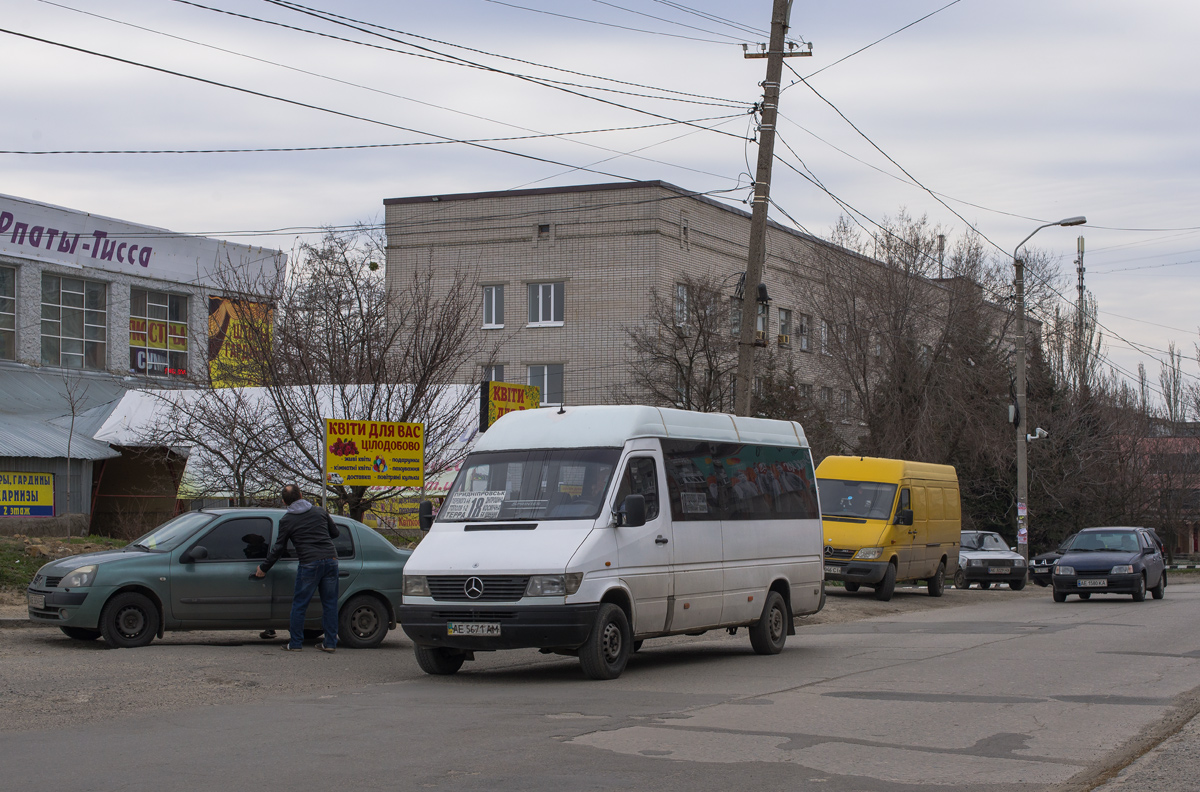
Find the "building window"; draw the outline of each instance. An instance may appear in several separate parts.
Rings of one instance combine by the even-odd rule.
[[[557,405],[563,403],[563,364],[540,364],[538,365],[530,365],[528,369],[528,384],[540,388],[540,403],[544,406],[553,404]]]
[[[504,366],[500,364],[483,367],[483,378],[485,381],[504,382]]]
[[[686,284],[676,284],[675,307],[675,324],[682,327],[687,325],[689,316],[688,297],[688,290]]]
[[[810,384],[798,384],[798,391],[801,398],[807,403],[811,404],[813,397],[813,386]]]
[[[690,219],[686,216],[682,216],[680,224],[680,240],[681,248],[685,249],[690,249]]]
[[[502,328],[504,324],[504,287],[500,285],[483,287],[484,306],[483,313],[483,328]]]
[[[742,300],[735,297],[730,299],[730,310],[731,334],[736,337],[740,337],[742,316]]]
[[[832,405],[832,387],[822,387],[820,390],[820,399],[821,407],[826,410],[829,410]]]
[[[821,320],[820,327],[820,354],[827,355],[831,354],[829,345],[830,339],[830,327],[829,322],[825,320]]]
[[[799,314],[796,330],[796,334],[798,338],[798,346],[800,350],[806,352],[810,351],[810,345],[809,341],[811,322],[811,317],[804,314]]]
[[[6,267],[0,267],[0,359],[14,360],[16,347],[15,326],[15,290],[16,272],[14,268]]]
[[[102,370],[106,369],[106,283],[42,274],[41,363],[45,365],[68,368]]]
[[[848,390],[842,390],[840,393],[840,402],[841,416],[843,420],[849,420],[851,417],[851,392]]]
[[[130,294],[130,372],[155,377],[186,377],[188,373],[188,296],[132,288]]]
[[[778,314],[779,329],[778,334],[778,343],[781,345],[788,345],[791,343],[792,323],[792,311],[788,309],[779,309]]]
[[[753,395],[757,398],[761,398],[763,395],[765,385],[764,384],[764,378],[759,376],[755,376],[753,382]]]
[[[532,283],[528,285],[528,322],[530,326],[558,326],[564,323],[564,291],[565,283],[561,282],[554,283]]]
[[[551,224],[539,224],[537,228],[537,238],[539,241],[546,240],[550,240],[551,236]]]

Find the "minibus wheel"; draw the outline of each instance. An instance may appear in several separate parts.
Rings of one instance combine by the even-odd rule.
[[[418,644],[414,646],[416,659],[420,668],[427,673],[433,675],[452,675],[460,669],[466,658],[466,654],[461,651],[440,647],[423,646]]]
[[[930,596],[939,597],[943,595],[945,586],[945,562],[940,562],[937,570],[934,576],[927,580],[927,589]]]
[[[860,588],[860,584],[852,582],[844,582],[844,588],[846,592],[851,593],[857,592]]]
[[[894,592],[897,574],[896,566],[889,563],[883,579],[875,586],[874,595],[875,599],[881,601],[889,601],[892,597]]]
[[[615,679],[622,673],[633,650],[632,634],[627,617],[622,609],[613,603],[601,603],[591,635],[579,649],[578,657],[584,674],[592,679]]]
[[[778,654],[784,646],[787,634],[788,609],[781,595],[776,591],[771,591],[768,595],[761,618],[748,629],[752,646],[756,653],[762,655]]]

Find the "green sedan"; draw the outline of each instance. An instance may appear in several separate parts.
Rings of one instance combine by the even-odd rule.
[[[276,538],[283,509],[228,509],[197,510],[179,515],[124,548],[60,559],[41,567],[27,591],[29,618],[34,622],[59,626],[66,635],[82,641],[102,637],[112,647],[143,647],[168,630],[287,630],[297,564],[292,547],[263,579],[252,575]],[[396,625],[396,613],[401,603],[402,570],[412,551],[397,548],[365,524],[334,515],[341,534],[335,541],[339,564],[339,646],[375,648]],[[321,634],[321,605],[315,597],[307,613],[305,636],[313,638]]]

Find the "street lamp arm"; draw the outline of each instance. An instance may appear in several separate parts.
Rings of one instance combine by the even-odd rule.
[[[1082,216],[1075,216],[1058,221],[1044,224],[1036,228],[1023,240],[1018,244],[1014,250],[1013,259],[1017,259],[1020,248],[1042,229],[1053,226],[1062,226],[1066,227],[1071,226],[1081,225],[1086,223],[1086,217]]]

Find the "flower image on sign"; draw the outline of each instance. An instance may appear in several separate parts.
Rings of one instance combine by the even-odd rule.
[[[424,424],[418,423],[384,422],[325,419],[325,466],[326,480],[330,483],[351,486],[402,487],[421,488],[424,484]]]

